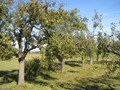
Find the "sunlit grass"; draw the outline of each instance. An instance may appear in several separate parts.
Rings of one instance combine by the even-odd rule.
[[[18,60],[15,58],[13,58],[13,59],[5,61],[1,61],[0,59],[0,70],[9,70],[18,69]]]
[[[39,54],[35,53],[28,53],[25,59],[28,60],[32,60],[36,58],[41,58],[42,56],[42,55],[38,53]]]

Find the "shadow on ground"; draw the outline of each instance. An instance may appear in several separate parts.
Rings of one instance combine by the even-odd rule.
[[[84,78],[80,80],[75,80],[78,82],[74,84],[70,82],[64,83],[58,83],[60,87],[65,88],[67,90],[120,90],[120,82],[119,84],[120,79],[119,81],[118,78],[110,78],[103,77],[99,78],[95,78],[97,79],[93,78],[87,78],[89,79]]]
[[[1,80],[0,81],[0,85],[13,82],[13,81],[17,82],[17,76],[18,70],[13,70],[9,71],[7,70],[5,71],[0,71],[0,76]]]
[[[81,66],[81,61],[66,61],[65,64],[70,66],[73,67],[77,67]]]
[[[18,77],[18,70],[13,70],[9,71],[7,70],[5,71],[0,71],[0,85],[10,83],[14,81],[15,81],[17,85]],[[32,80],[28,78],[26,79],[25,80],[25,81],[30,83],[43,85],[45,86],[50,84],[49,83],[41,80],[37,80],[37,79]],[[42,79],[47,81],[52,80],[56,80],[56,78],[52,77],[48,74],[43,73],[39,73],[41,74],[39,75]]]
[[[50,74],[41,73],[40,74],[38,78],[37,80],[37,78],[33,80],[27,79],[25,80],[30,83],[37,84],[45,86],[49,86],[51,84],[47,82],[50,80],[53,80],[51,81],[56,80],[58,79],[56,78],[55,78],[49,75]],[[42,78],[40,79],[39,77],[40,77]]]

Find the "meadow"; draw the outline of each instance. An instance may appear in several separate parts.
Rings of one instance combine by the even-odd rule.
[[[59,71],[52,72],[54,71],[46,71],[42,74],[38,76],[37,76],[35,80],[26,80],[25,85],[20,87],[20,86],[15,85],[17,84],[18,63],[18,62],[16,58],[14,58],[9,61],[0,61],[0,90],[120,90],[120,77],[114,76],[108,76],[107,71],[108,73],[108,69],[106,67],[106,63],[108,62],[94,62],[93,65],[90,65],[88,61],[85,62],[85,66],[83,67],[77,63],[77,60],[66,60],[65,65],[65,71],[64,73],[60,73]],[[39,56],[38,54],[28,54],[28,57],[27,55],[26,60],[31,60],[36,57],[40,57]]]

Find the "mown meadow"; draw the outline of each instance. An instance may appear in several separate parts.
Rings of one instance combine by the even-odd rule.
[[[120,90],[120,77],[115,74],[119,72],[119,71],[112,73],[108,73],[107,63],[111,62],[109,61],[100,61],[98,62],[94,61],[94,62],[91,66],[87,60],[86,59],[84,67],[80,64],[78,60],[74,59],[68,60],[66,60],[65,65],[65,69],[64,73],[60,73],[59,70],[53,71],[49,71],[43,70],[36,78],[32,80],[26,79],[25,85],[23,86],[16,86],[17,81],[18,67],[18,62],[16,58],[14,58],[9,61],[0,61],[0,90]],[[38,56],[39,58],[39,54],[28,54],[28,56],[26,59],[28,62],[32,60],[36,57]],[[58,66],[56,68],[60,66],[58,64]]]

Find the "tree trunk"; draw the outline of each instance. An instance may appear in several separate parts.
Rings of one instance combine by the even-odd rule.
[[[19,69],[18,80],[18,84],[19,86],[24,85],[24,59],[19,58]]]
[[[61,67],[61,73],[63,73],[64,72],[64,68],[65,62],[62,56],[60,55],[56,55],[57,59],[60,61]]]
[[[49,66],[48,64],[48,69],[49,71],[53,70],[52,65],[52,61],[51,60],[53,59],[49,59],[48,62]]]
[[[93,64],[93,60],[90,56],[90,64]]]
[[[64,59],[62,59],[61,64],[61,73],[65,72],[64,71],[64,67],[65,63]]]
[[[82,60],[82,67],[84,67],[84,60]]]
[[[82,67],[84,67],[84,60],[82,56]]]
[[[99,61],[99,55],[97,55],[96,61]]]

